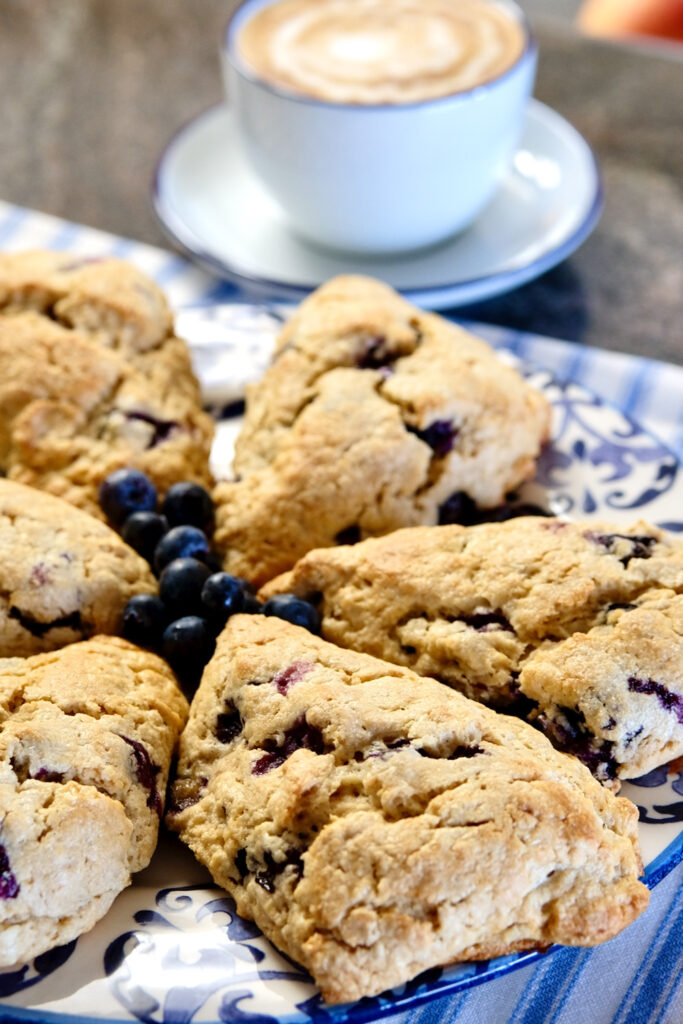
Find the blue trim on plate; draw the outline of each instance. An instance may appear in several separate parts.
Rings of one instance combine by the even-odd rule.
[[[654,889],[683,859],[683,831],[652,861],[648,864],[644,871],[643,880],[649,889]]]
[[[136,1018],[100,1018],[59,1014],[41,1010],[40,1011],[15,1007],[9,1007],[5,1004],[0,1004],[0,1024],[14,1024],[14,1022],[34,1022],[34,1024],[131,1024]]]
[[[582,222],[567,239],[529,264],[515,269],[455,282],[431,286],[401,288],[401,293],[412,302],[434,308],[446,308],[473,303],[513,289],[539,276],[568,257],[593,231],[600,217],[604,204],[604,193],[601,173],[592,149],[576,129],[553,109],[535,100],[530,100],[529,110],[542,110],[544,116],[561,123],[564,131],[569,130],[578,145],[585,149],[594,172],[595,190],[593,200]],[[168,238],[196,262],[213,274],[228,280],[247,292],[299,301],[323,282],[298,285],[249,274],[209,252],[198,236],[175,212],[167,196],[163,180],[165,168],[172,151],[199,122],[214,117],[228,107],[220,102],[188,121],[175,132],[160,155],[154,172],[151,189],[153,208]]]

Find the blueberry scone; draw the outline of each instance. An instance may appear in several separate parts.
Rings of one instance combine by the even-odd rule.
[[[59,324],[89,335],[106,347],[117,349],[132,357],[162,346],[172,334],[172,317],[163,293],[153,281],[129,263],[118,259],[83,257],[68,252],[34,250],[25,252],[0,254],[0,312],[8,313],[30,310],[46,315]]]
[[[457,492],[485,509],[499,504],[507,493],[533,474],[537,455],[548,435],[550,412],[547,400],[498,359],[487,345],[464,330],[435,315],[418,311],[383,283],[360,277],[339,277],[327,283],[306,300],[281,334],[272,364],[261,381],[248,390],[244,427],[236,443],[234,466],[237,480],[218,484],[216,543],[223,552],[226,570],[260,583],[289,567],[308,550],[383,534],[404,526],[435,523],[448,517],[449,499]]]
[[[130,883],[130,874],[147,865],[155,848],[172,753],[187,713],[187,704],[168,666],[160,659],[118,638],[99,637],[49,653],[0,661],[0,967],[33,957],[84,932],[104,915],[118,893]]]
[[[208,459],[213,429],[211,419],[199,408],[192,376],[187,377],[177,345],[143,356],[149,363],[146,369],[76,330],[68,329],[33,311],[0,315],[0,469],[10,478],[49,492],[101,517],[97,494],[100,483],[111,471],[127,465],[146,471],[162,494],[176,480],[185,479],[209,483]]]
[[[4,479],[0,479],[0,657],[27,655],[49,650],[98,634],[112,634],[120,631],[122,612],[128,600],[136,594],[156,592],[157,584],[146,561],[124,543],[113,530],[91,516],[52,496]]]
[[[277,946],[311,972],[325,999],[334,1003],[374,995],[434,966],[554,944],[591,945],[609,939],[632,921],[647,905],[647,890],[637,879],[641,867],[636,836],[637,808],[600,786],[580,762],[554,750],[545,737],[524,723],[477,704],[441,684],[363,654],[340,649],[287,622],[261,616],[235,616],[223,632],[196,695],[182,740],[169,823],[237,902],[238,913],[252,919]]]
[[[502,523],[409,529],[351,546],[309,552],[291,571],[264,587],[263,596],[287,591],[316,601],[322,614],[322,636],[339,645],[366,652],[449,684],[472,698],[522,714],[543,728],[557,745],[581,757],[601,780],[616,786],[619,778],[635,777],[683,753],[683,596],[683,543],[644,522],[628,528],[525,516]]]
[[[34,311],[67,328],[72,328],[102,347],[116,350],[128,361],[134,363],[148,381],[152,393],[172,391],[197,410],[200,403],[199,385],[193,373],[187,344],[174,334],[172,315],[164,295],[155,282],[128,262],[113,258],[82,257],[71,253],[46,250],[33,250],[24,252],[0,254],[0,314]]]

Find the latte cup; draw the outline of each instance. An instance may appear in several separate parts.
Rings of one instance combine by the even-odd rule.
[[[395,254],[435,244],[469,227],[492,197],[510,165],[523,128],[525,112],[535,77],[537,49],[522,11],[512,0],[495,0],[496,4],[520,24],[524,40],[521,53],[511,66],[491,80],[464,91],[411,103],[353,104],[325,101],[276,85],[259,76],[241,56],[236,41],[245,23],[272,0],[246,0],[233,15],[225,34],[222,57],[227,92],[237,125],[239,138],[250,167],[297,233],[324,247],[362,254]]]

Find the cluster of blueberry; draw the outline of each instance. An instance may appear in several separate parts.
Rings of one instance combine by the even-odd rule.
[[[211,497],[202,486],[182,481],[170,487],[158,511],[157,489],[143,472],[129,468],[118,470],[106,478],[99,490],[100,505],[111,524],[119,530],[124,540],[148,561],[159,578],[159,594],[136,594],[124,608],[122,630],[125,637],[135,643],[161,651],[181,680],[188,686],[196,684],[206,663],[212,655],[216,637],[231,614],[244,613],[274,615],[314,632],[320,629],[319,613],[312,605],[291,594],[277,595],[261,605],[248,581],[221,571],[220,561],[211,549],[210,539],[214,524],[214,509]]]

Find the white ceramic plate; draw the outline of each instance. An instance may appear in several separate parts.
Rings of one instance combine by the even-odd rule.
[[[37,1021],[53,1024],[144,1021],[148,1024],[305,1024],[310,1021],[361,1024],[492,979],[536,959],[540,954],[529,953],[428,971],[390,993],[335,1008],[326,1008],[309,977],[265,940],[254,925],[237,917],[232,900],[218,889],[177,838],[164,832],[152,863],[118,899],[108,914],[90,933],[15,970],[0,972],[0,1015],[3,1021]],[[681,532],[681,469],[674,453],[634,421],[581,385],[557,383],[549,372],[520,369],[547,394],[554,408],[553,441],[540,462],[538,480],[527,487],[523,499],[547,504],[555,513],[577,518],[599,518],[625,524],[640,516]],[[204,389],[222,402],[239,397],[247,380],[259,373],[271,347],[278,316],[258,307],[225,306],[202,313],[204,331],[199,330],[199,312],[180,313],[179,322],[195,341],[194,352]],[[649,887],[656,885],[683,856],[683,765],[663,767],[621,789],[641,810],[639,833]],[[214,454],[217,465],[226,467],[238,417],[223,423]]]
[[[557,113],[537,101],[530,102],[524,132],[510,170],[493,200],[470,229],[440,246],[394,258],[372,258],[334,253],[317,247],[296,235],[254,178],[243,160],[232,113],[226,105],[215,106],[189,123],[173,137],[159,160],[153,188],[155,211],[172,239],[197,262],[258,298],[298,299],[335,274],[347,272],[364,273],[383,279],[422,307],[440,309],[463,305],[510,290],[540,275],[572,253],[594,229],[602,208],[600,178],[593,154],[582,136]]]

